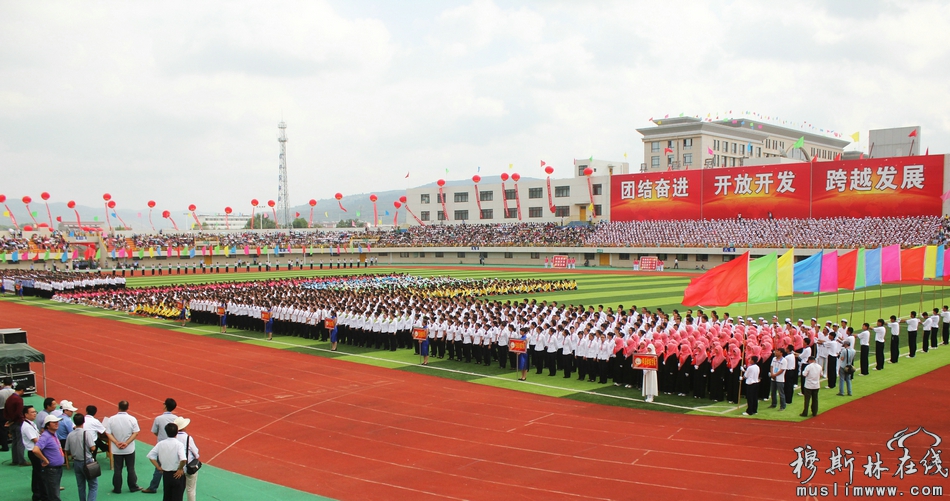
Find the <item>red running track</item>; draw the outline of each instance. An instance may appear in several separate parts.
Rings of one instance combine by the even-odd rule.
[[[200,442],[205,463],[286,486],[342,500],[499,499],[728,499],[790,499],[798,483],[789,464],[795,457],[794,448],[807,443],[822,453],[820,467],[828,467],[827,452],[837,446],[853,448],[858,462],[874,450],[887,454],[884,444],[897,430],[918,425],[950,437],[950,418],[944,410],[950,391],[943,382],[950,376],[948,367],[799,424],[686,415],[625,409],[535,395],[452,380],[43,309],[6,301],[0,303],[0,315],[5,326],[26,328],[31,344],[47,354],[50,396],[99,406],[102,417],[114,413],[115,403],[126,398],[144,431],[170,395],[179,401],[179,414],[192,418],[191,432]],[[801,398],[787,412],[798,411]],[[154,440],[145,430],[140,439]],[[835,398],[825,389],[822,398]]]

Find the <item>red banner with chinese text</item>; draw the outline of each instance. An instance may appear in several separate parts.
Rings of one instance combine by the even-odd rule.
[[[702,170],[689,170],[621,175],[616,175],[611,177],[611,220],[618,221],[649,220],[680,220],[701,218],[702,186]]]
[[[649,370],[658,370],[658,360],[657,355],[645,354],[634,354],[632,362],[632,369]]]
[[[810,165],[805,163],[766,166],[729,168],[725,169],[703,169],[703,185],[702,218],[707,219],[731,219],[740,216],[752,219],[767,218],[770,212],[774,218],[809,218]]]
[[[812,217],[818,218],[844,216],[853,217],[870,217],[932,215],[939,215],[943,212],[941,196],[944,180],[944,155],[933,155],[830,162],[821,162],[814,165],[812,181]]]
[[[509,351],[513,353],[526,353],[528,347],[527,340],[521,339],[510,339],[509,342]]]

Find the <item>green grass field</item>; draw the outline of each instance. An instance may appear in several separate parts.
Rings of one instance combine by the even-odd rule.
[[[183,328],[170,321],[130,316],[124,313],[27,298],[31,305],[116,320],[319,356],[330,357],[397,370],[403,370],[557,397],[610,405],[684,413],[740,417],[745,406],[661,394],[653,404],[644,403],[638,390],[591,383],[529,372],[528,383],[517,382],[514,371],[434,359],[425,367],[419,365],[420,359],[407,349],[393,352],[343,346],[336,352],[329,351],[329,343],[277,335],[272,342],[264,341],[262,333],[233,330],[221,335],[216,327],[190,324]],[[573,304],[656,308],[685,310],[680,301],[690,277],[676,276],[566,272],[542,269],[485,270],[479,267],[449,268],[381,267],[368,270],[375,273],[401,272],[420,276],[445,275],[461,278],[495,277],[500,278],[569,278],[578,280],[578,290],[526,296],[534,299]],[[945,290],[931,286],[891,286],[855,293],[823,294],[819,297],[801,295],[775,303],[739,305],[715,309],[721,314],[728,312],[735,316],[766,317],[819,318],[821,322],[846,318],[859,329],[862,322],[897,314],[906,317],[911,310],[929,309],[943,305]],[[950,363],[950,349],[943,347],[912,359],[905,357],[896,365],[887,364],[885,371],[854,379],[854,399],[879,391]],[[338,274],[365,273],[367,269],[200,275],[139,277],[127,279],[129,287]],[[775,412],[765,408],[755,418],[793,421],[804,420],[795,412]],[[832,390],[822,390],[821,411],[844,404],[852,399],[835,397]],[[524,295],[498,297],[503,300],[525,299]],[[792,404],[793,411],[802,403],[800,396]]]

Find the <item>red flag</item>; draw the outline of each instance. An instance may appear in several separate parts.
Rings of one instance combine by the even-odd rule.
[[[859,158],[860,159],[864,159],[864,153],[860,153]]]
[[[926,250],[926,246],[922,246],[914,248],[900,250],[901,280],[923,280],[924,272],[924,263]]]
[[[917,137],[917,130],[915,129],[907,136],[910,137]]]
[[[858,250],[853,250],[847,253],[838,255],[837,269],[838,277],[838,288],[846,290],[854,290],[856,277]]]
[[[839,152],[835,157],[835,161],[840,161],[841,159],[841,155]]]
[[[814,155],[812,161],[813,163],[818,161],[818,159],[817,155]]]
[[[667,147],[664,149],[664,153],[669,154],[669,153],[673,153],[673,150],[671,148]]]
[[[682,305],[687,306],[727,306],[735,303],[748,301],[748,275],[749,253],[747,252],[727,263],[717,266],[699,277],[692,279],[685,291]]]
[[[406,178],[408,178],[410,174],[408,171],[405,177]]]
[[[925,152],[925,155],[929,155],[929,147],[928,147]]]

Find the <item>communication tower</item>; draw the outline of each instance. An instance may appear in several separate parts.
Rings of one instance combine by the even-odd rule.
[[[278,221],[275,221],[278,227],[292,228],[292,222],[290,210],[287,167],[286,156],[286,144],[288,140],[286,134],[286,123],[282,120],[278,125],[279,132],[278,137],[278,141],[280,146],[279,161],[279,187],[277,205]]]

